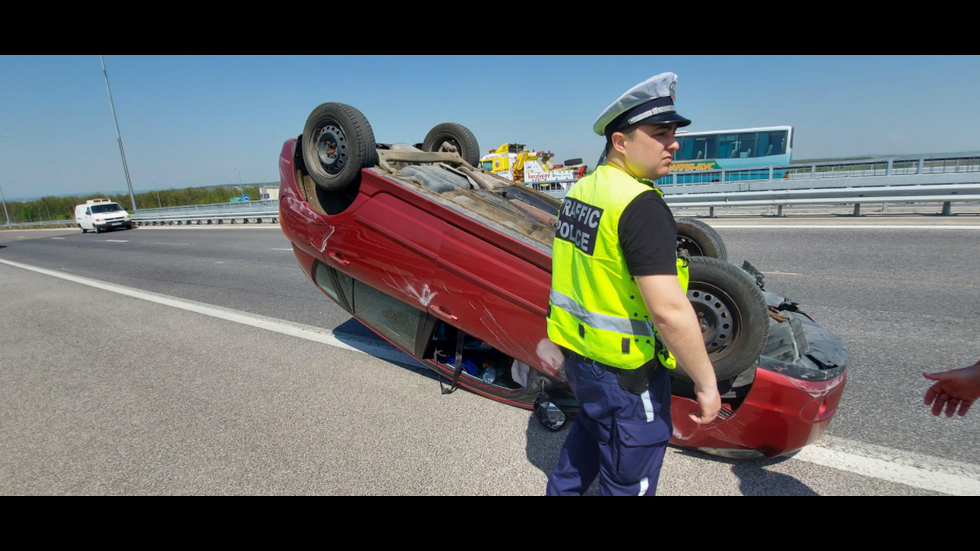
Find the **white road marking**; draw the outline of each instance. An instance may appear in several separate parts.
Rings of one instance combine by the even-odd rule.
[[[67,238],[59,237],[53,237],[52,240],[64,240]]]
[[[980,466],[952,461],[930,456],[832,437],[825,436],[815,444],[804,448],[793,457],[794,459],[922,489],[958,496],[980,496]]]
[[[344,341],[339,340],[332,331],[239,311],[168,296],[58,272],[46,269],[0,259],[0,263],[123,295],[250,326],[259,328],[343,349],[360,352],[390,361],[407,362],[416,363],[413,359],[390,346],[358,337],[344,335]]]
[[[895,483],[946,494],[980,496],[980,465],[962,463],[935,457],[826,436],[819,441],[800,450],[792,459]],[[342,342],[332,331],[182,299],[103,282],[0,259],[0,263],[115,293],[262,329],[335,347],[363,353],[389,361],[415,363],[412,358],[387,345],[361,338],[345,335]]]
[[[116,243],[127,243],[130,241],[126,240],[105,240],[105,242]]]
[[[901,230],[980,230],[980,226],[912,225],[850,225],[846,224],[840,225],[796,225],[792,224],[780,225],[740,225],[710,224],[712,228],[731,229],[878,229]]]

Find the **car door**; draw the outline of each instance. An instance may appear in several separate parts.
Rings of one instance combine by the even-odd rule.
[[[435,270],[435,262],[446,226],[445,222],[418,207],[388,193],[378,193],[351,214],[326,242],[322,255],[323,260],[339,272],[349,275],[355,281],[380,291],[422,311],[426,311],[433,299],[444,292],[433,287],[432,280]],[[355,298],[355,312],[358,306]]]
[[[527,364],[540,367],[543,361],[544,348],[549,347],[545,318],[548,307],[551,277],[550,273],[515,254],[457,227],[450,227],[446,230],[433,281],[435,288],[446,291],[432,299],[429,311],[437,315],[451,313],[454,318],[451,323],[468,334]]]

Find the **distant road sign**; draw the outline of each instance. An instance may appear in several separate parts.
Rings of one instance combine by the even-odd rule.
[[[232,197],[234,198],[230,198],[230,202],[242,202],[248,199],[246,198],[248,197]]]
[[[243,201],[250,201],[250,199],[249,195],[244,195],[242,198]]]

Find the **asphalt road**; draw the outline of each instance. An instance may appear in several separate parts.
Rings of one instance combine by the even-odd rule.
[[[549,434],[527,413],[463,392],[441,397],[436,380],[396,354],[367,354],[74,282],[0,263],[0,494],[337,493],[540,494],[566,433]],[[972,364],[980,353],[980,289],[976,280],[980,231],[975,220],[944,220],[948,228],[908,227],[900,220],[877,227],[849,228],[828,220],[752,221],[713,221],[725,239],[732,261],[748,260],[767,275],[767,289],[797,299],[810,315],[845,338],[852,354],[847,390],[824,441],[789,460],[729,461],[674,448],[670,451],[660,485],[660,494],[946,494],[980,481],[976,457],[980,436],[980,411],[961,419],[934,418],[920,402],[927,385],[920,373]],[[98,235],[68,231],[0,231],[0,259],[102,282],[261,319],[323,330],[350,342],[378,341],[371,333],[324,297],[301,273],[285,239],[276,227],[195,229],[148,228]],[[897,462],[940,477],[896,478],[884,471]],[[913,226],[933,225],[934,218],[911,220]]]

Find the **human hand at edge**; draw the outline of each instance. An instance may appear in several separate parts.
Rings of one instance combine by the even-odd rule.
[[[927,406],[932,405],[932,414],[939,417],[945,406],[947,418],[952,417],[957,411],[960,416],[965,416],[974,401],[980,398],[980,362],[972,366],[945,372],[922,374],[929,380],[937,381],[926,393],[924,402]]]
[[[696,398],[701,410],[698,414],[692,413],[688,415],[693,421],[699,425],[704,425],[709,423],[716,418],[721,408],[721,399],[716,385],[712,385],[705,388],[696,386],[695,390]]]

